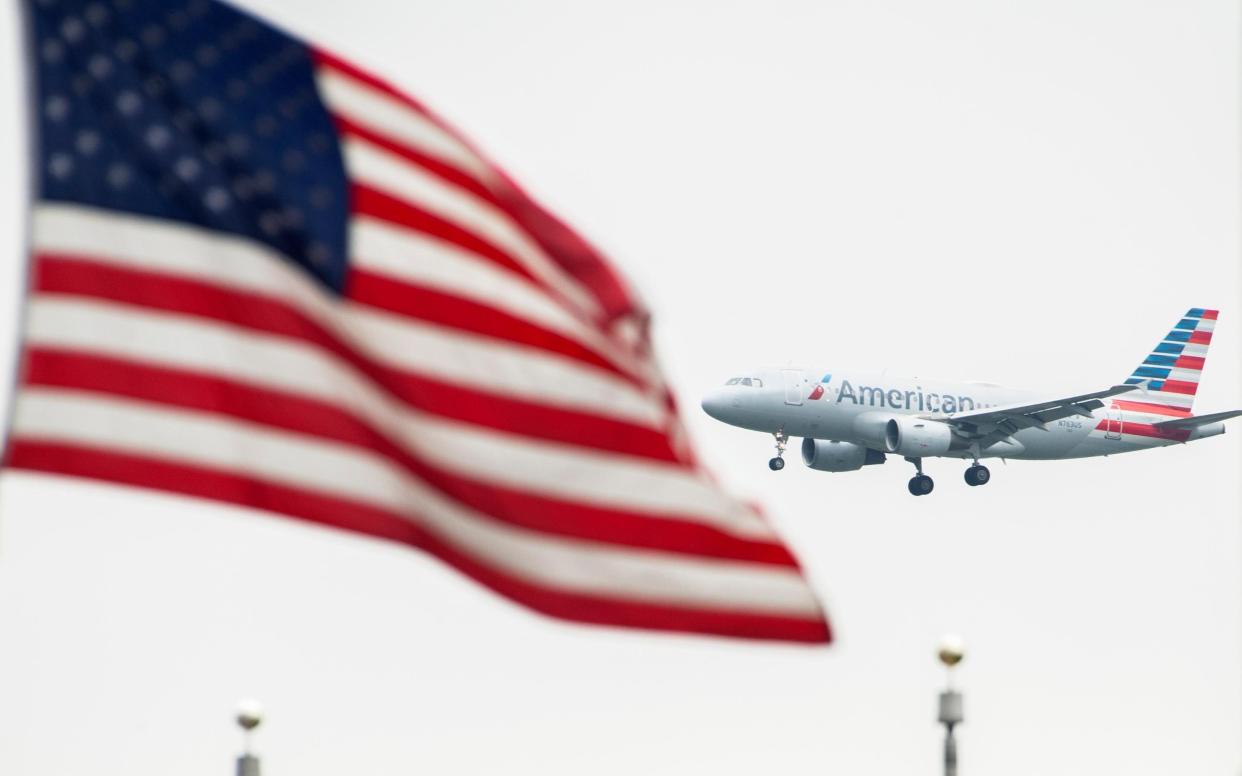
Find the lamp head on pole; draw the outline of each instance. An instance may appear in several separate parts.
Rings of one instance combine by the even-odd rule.
[[[938,658],[947,668],[951,669],[963,660],[965,653],[965,646],[963,641],[958,635],[946,635],[942,639],[938,649]]]
[[[239,726],[248,733],[257,727],[262,722],[263,714],[263,709],[261,703],[254,699],[244,699],[238,703],[236,716],[236,720]]]

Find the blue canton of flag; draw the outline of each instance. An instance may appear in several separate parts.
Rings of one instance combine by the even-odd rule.
[[[173,220],[252,238],[267,244],[339,293],[346,277],[347,186],[342,157],[331,117],[316,94],[312,56],[305,45],[224,4],[208,1],[121,0],[88,2],[38,0],[32,7],[40,138],[40,193],[42,199],[77,203]]]

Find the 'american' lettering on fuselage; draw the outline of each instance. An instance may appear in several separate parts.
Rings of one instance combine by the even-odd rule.
[[[842,380],[836,402],[840,404],[847,400],[856,405],[865,405],[913,411],[950,413],[972,410],[985,405],[977,403],[973,397],[962,395],[943,395],[933,392],[926,393],[920,388],[916,390],[885,389],[881,387],[861,385],[856,388],[847,380]]]

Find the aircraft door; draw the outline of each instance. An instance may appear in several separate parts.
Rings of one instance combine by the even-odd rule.
[[[1122,419],[1121,410],[1111,406],[1106,412],[1105,431],[1105,439],[1120,440],[1122,437]]]
[[[784,370],[782,373],[784,383],[785,395],[785,404],[790,405],[800,405],[803,403],[802,392],[805,379],[802,373],[797,370]]]

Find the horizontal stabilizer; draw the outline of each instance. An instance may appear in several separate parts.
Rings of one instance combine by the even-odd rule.
[[[1152,424],[1155,428],[1163,430],[1188,429],[1228,419],[1242,415],[1242,410],[1233,410],[1209,414],[1173,419]]]

